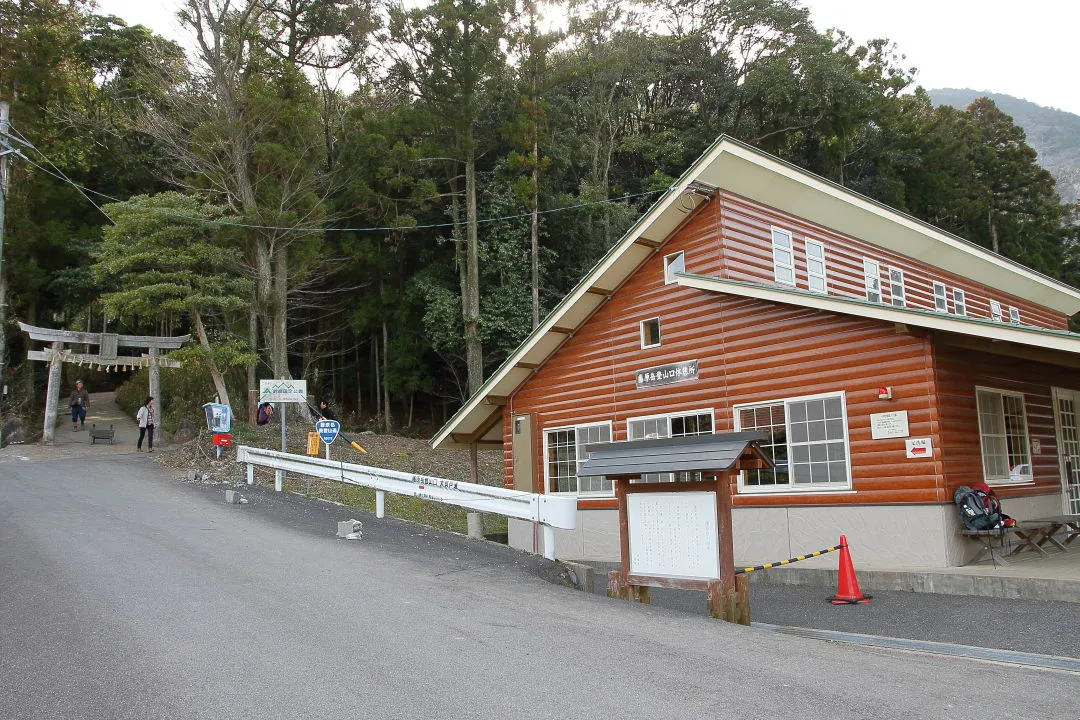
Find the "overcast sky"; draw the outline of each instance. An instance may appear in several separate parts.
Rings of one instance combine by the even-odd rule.
[[[883,36],[895,42],[906,59],[903,65],[918,68],[917,83],[927,88],[964,87],[1016,96],[1036,103],[1080,114],[1080,65],[1077,61],[1080,27],[1080,3],[1075,0],[1029,0],[1005,2],[1001,0],[903,0],[897,3],[880,0],[804,0],[803,5],[810,7],[812,20],[819,29],[839,27],[860,42]],[[180,31],[174,17],[181,0],[98,0],[100,13],[119,15],[131,24],[143,23],[161,34],[179,39]]]

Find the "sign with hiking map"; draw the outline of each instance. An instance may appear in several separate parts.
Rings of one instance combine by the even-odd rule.
[[[259,402],[280,403],[307,403],[307,385],[306,380],[282,380],[260,380],[260,395]]]

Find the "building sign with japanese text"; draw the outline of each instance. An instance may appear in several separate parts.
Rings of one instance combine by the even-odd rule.
[[[636,384],[638,388],[658,386],[672,383],[698,379],[698,360],[692,360],[636,371]]]

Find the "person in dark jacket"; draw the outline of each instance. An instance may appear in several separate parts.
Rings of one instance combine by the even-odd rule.
[[[336,414],[332,411],[325,400],[319,400],[317,407],[317,411],[312,409],[311,414],[314,422],[320,419],[337,420]]]
[[[70,397],[69,402],[73,427],[73,431],[78,431],[85,428],[85,422],[86,412],[90,404],[89,395],[83,384],[82,380],[77,380]]]

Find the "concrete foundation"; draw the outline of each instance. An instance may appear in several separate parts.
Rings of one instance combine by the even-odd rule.
[[[930,570],[965,565],[978,551],[978,542],[958,536],[959,520],[953,504],[880,506],[864,505],[765,507],[742,507],[733,509],[734,554],[738,566],[749,566],[774,562],[837,545],[841,534],[846,536],[855,568],[862,570]],[[558,560],[591,563],[619,563],[620,551],[617,509],[579,510],[576,530],[555,530],[555,556]],[[1052,494],[1027,498],[1006,499],[1003,504],[1005,511],[1018,520],[1061,514],[1061,494]],[[509,546],[539,554],[544,553],[543,534],[528,521],[509,519]],[[799,570],[830,569],[835,575],[836,561],[832,554],[799,562]]]

